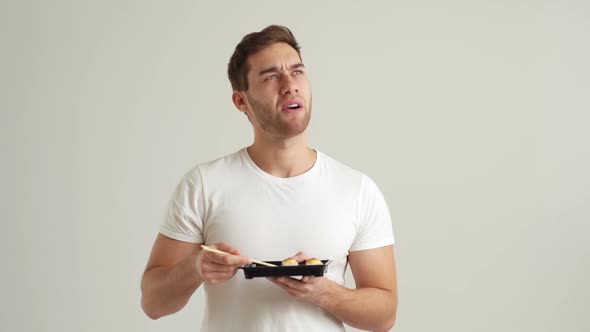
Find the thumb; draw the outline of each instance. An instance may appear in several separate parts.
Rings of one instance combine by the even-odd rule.
[[[302,252],[298,252],[295,256],[291,257],[294,259],[299,263],[306,260],[306,255]]]
[[[224,242],[220,242],[210,246],[214,248],[223,251],[230,254],[236,255],[240,255],[240,254],[239,250],[236,249],[230,245]]]

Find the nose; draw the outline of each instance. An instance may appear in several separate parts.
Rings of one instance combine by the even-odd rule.
[[[288,93],[293,94],[297,94],[298,90],[298,88],[294,78],[291,75],[287,74],[283,74],[285,75],[281,75],[281,88],[280,93],[282,94],[286,94]]]

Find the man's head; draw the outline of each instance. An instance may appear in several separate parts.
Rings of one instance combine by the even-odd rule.
[[[228,76],[233,90],[238,91],[247,91],[249,87],[247,76],[250,69],[248,59],[252,55],[269,46],[276,43],[285,43],[292,47],[297,53],[301,60],[300,51],[300,47],[291,31],[287,28],[282,26],[271,25],[259,32],[254,32],[246,35],[236,47],[230,59],[228,66]]]
[[[246,35],[237,46],[228,66],[228,72],[233,89],[232,99],[238,110],[246,114],[254,127],[256,135],[262,135],[276,139],[284,139],[294,137],[304,132],[309,122],[311,114],[311,89],[300,54],[298,45],[292,33],[287,28],[278,26],[270,26],[261,31]]]

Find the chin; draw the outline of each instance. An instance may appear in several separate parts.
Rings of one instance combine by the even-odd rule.
[[[308,122],[305,123],[291,124],[286,127],[288,128],[284,128],[285,130],[283,131],[286,136],[291,137],[297,136],[302,134],[305,133],[308,126]]]

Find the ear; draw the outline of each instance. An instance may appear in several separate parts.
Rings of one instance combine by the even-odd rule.
[[[232,94],[232,101],[237,109],[241,112],[246,113],[247,105],[244,93],[240,91],[236,91],[234,90]]]

